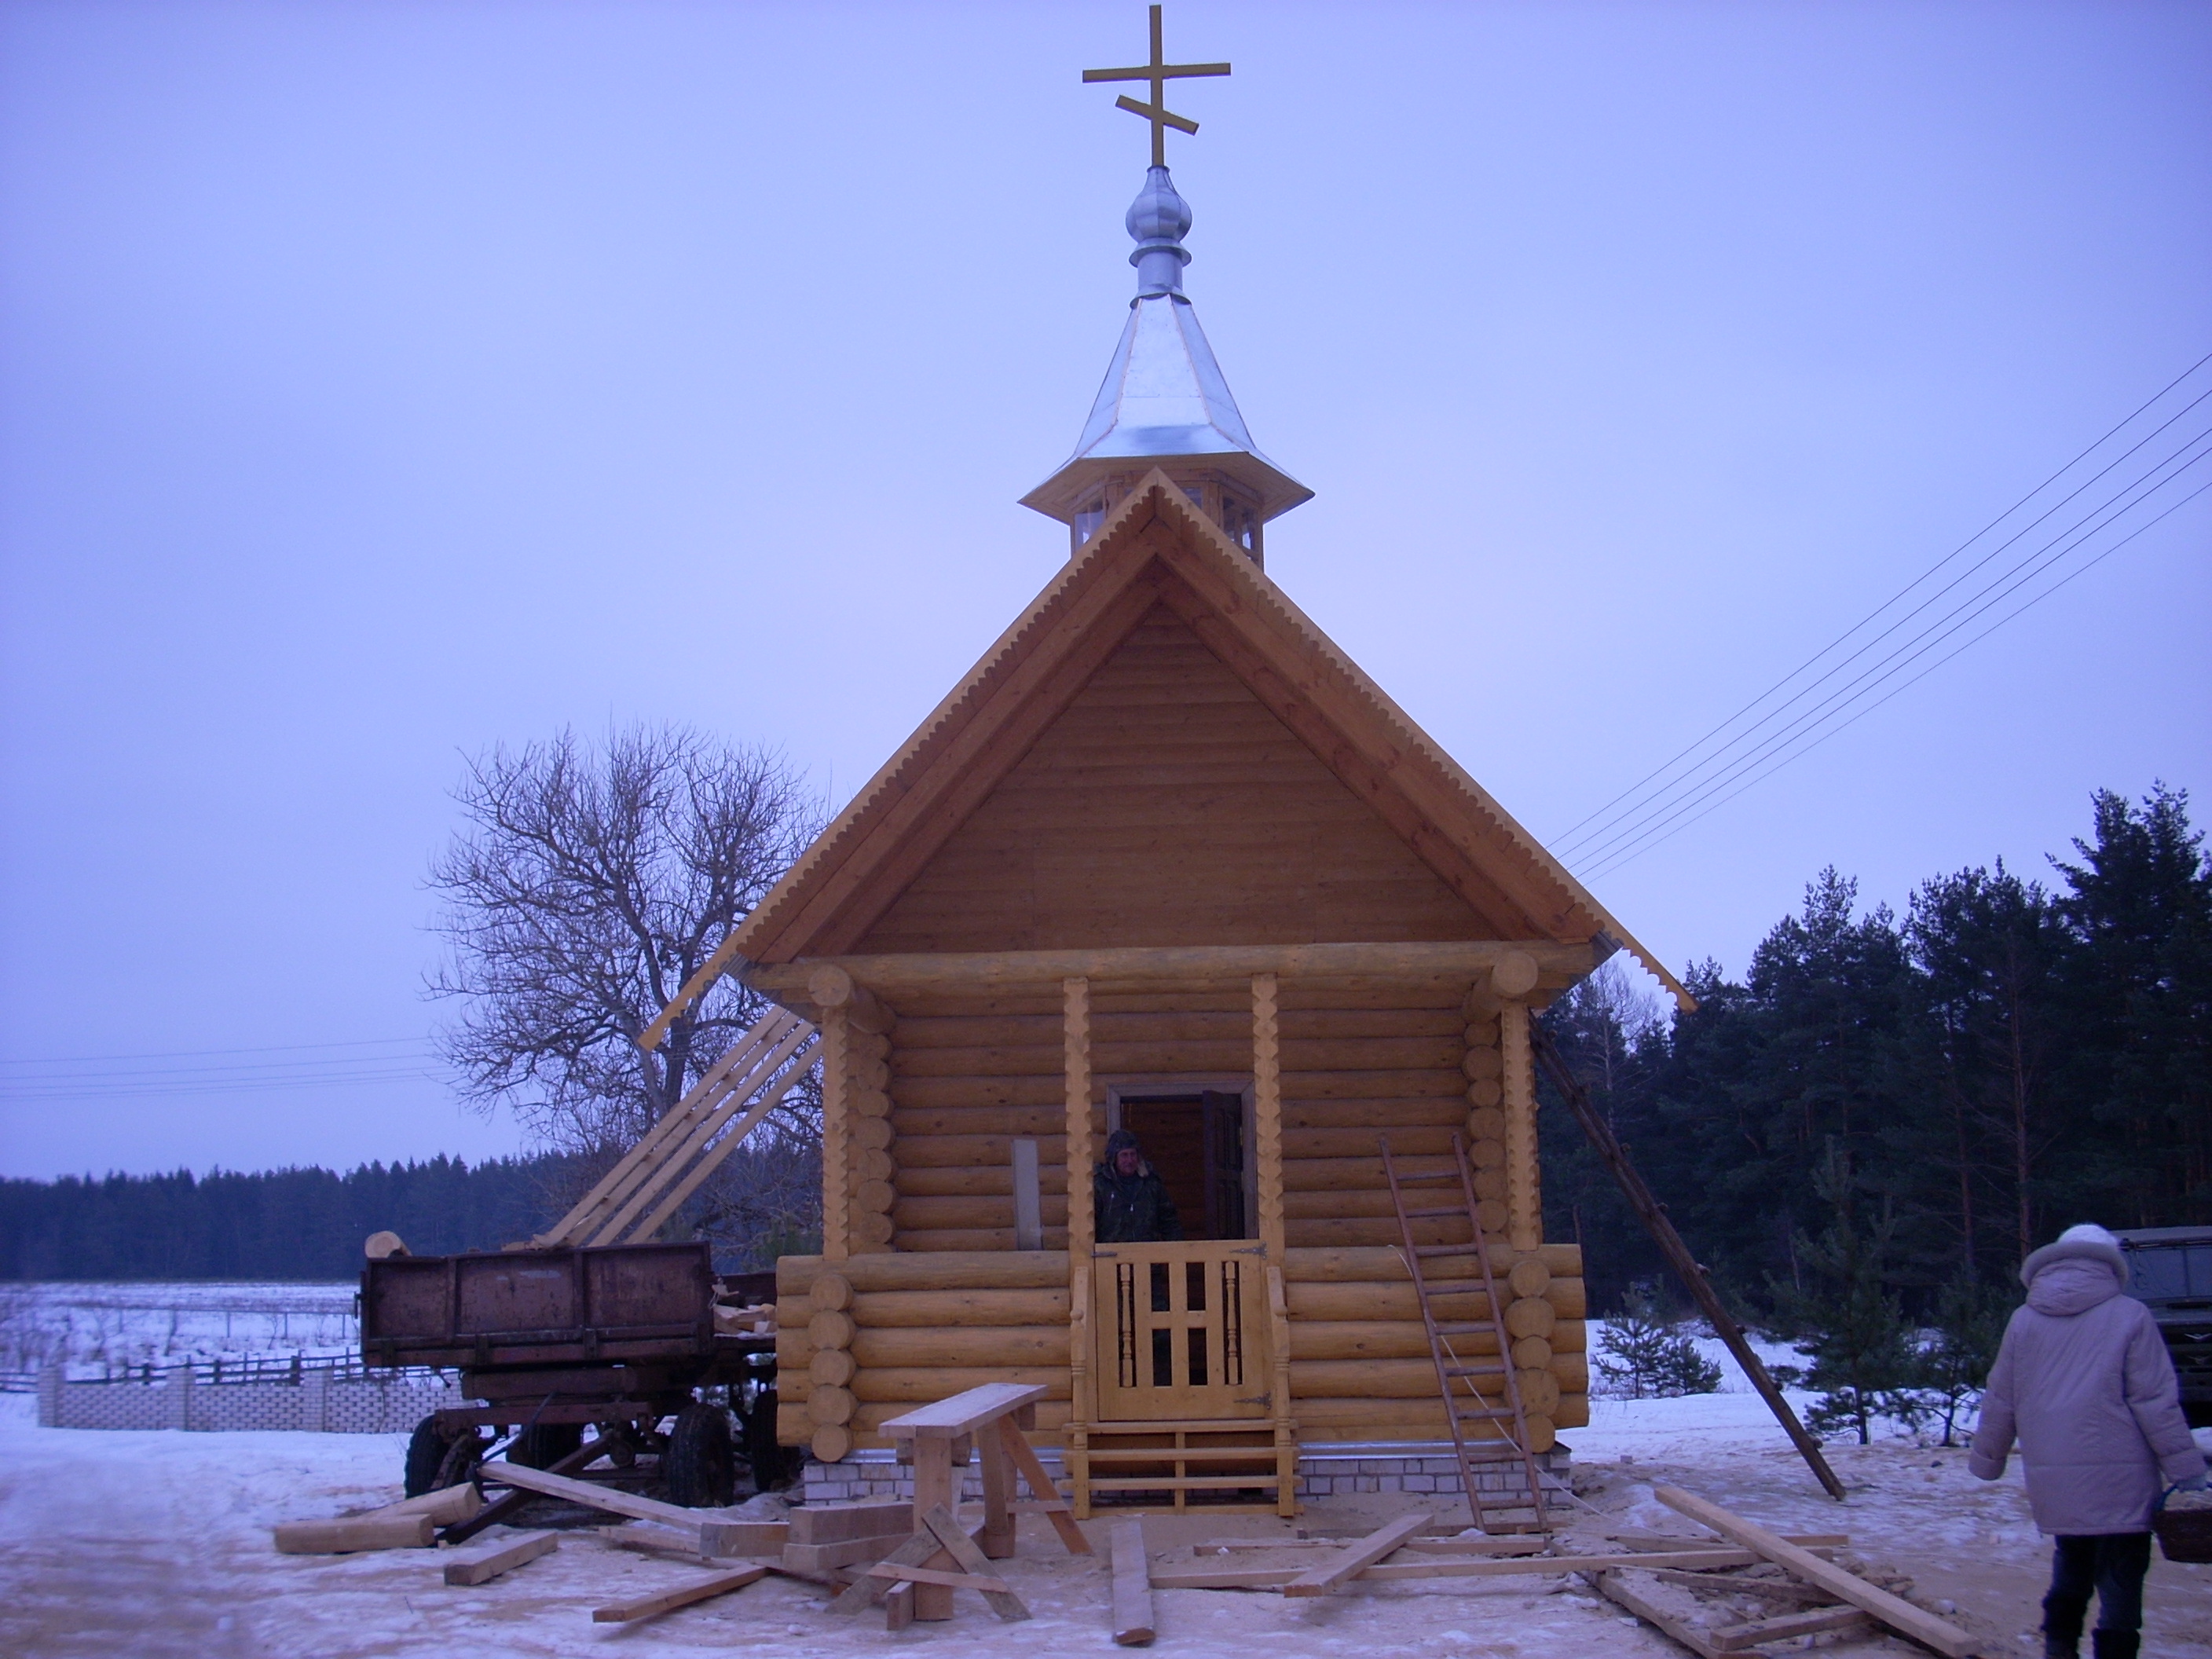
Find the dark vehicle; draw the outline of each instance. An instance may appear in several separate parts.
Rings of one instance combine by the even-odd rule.
[[[2132,1230],[2116,1234],[2130,1267],[2129,1293],[2149,1307],[2166,1342],[2179,1380],[2181,1401],[2191,1427],[2212,1426],[2212,1227]]]
[[[763,1490],[780,1481],[787,1455],[775,1446],[774,1337],[718,1331],[717,1310],[773,1298],[773,1273],[716,1279],[708,1243],[649,1243],[393,1257],[367,1261],[362,1281],[362,1354],[367,1365],[458,1368],[465,1395],[479,1403],[439,1411],[416,1427],[406,1455],[406,1490],[410,1497],[469,1479],[495,1439],[513,1436],[510,1460],[544,1469],[579,1449],[591,1428],[623,1478],[659,1479],[676,1503],[697,1508],[729,1503],[741,1459]]]

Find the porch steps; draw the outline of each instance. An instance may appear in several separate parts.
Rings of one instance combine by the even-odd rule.
[[[1399,1175],[1386,1134],[1378,1137],[1406,1261],[1426,1330],[1457,1462],[1474,1524],[1486,1533],[1549,1530],[1540,1474],[1529,1447],[1526,1416],[1510,1358],[1511,1345],[1480,1216],[1464,1141],[1454,1134],[1454,1171],[1434,1175]],[[1516,1460],[1526,1478],[1526,1501],[1516,1492],[1483,1498],[1474,1466]],[[1465,1216],[1471,1242],[1464,1245],[1417,1246],[1413,1224],[1416,1219]],[[1406,1188],[1456,1181],[1462,1205],[1407,1209]],[[1453,1349],[1451,1338],[1493,1334],[1498,1357],[1493,1364],[1468,1364]],[[1473,1260],[1479,1276],[1429,1279],[1423,1263],[1452,1258]],[[1495,1439],[1470,1443],[1467,1430],[1475,1425],[1495,1425],[1509,1437],[1502,1448]],[[1474,1297],[1473,1314],[1461,1308],[1440,1318],[1438,1301]],[[1497,1379],[1485,1389],[1475,1379]]]

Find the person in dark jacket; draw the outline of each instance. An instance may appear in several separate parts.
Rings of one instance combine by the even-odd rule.
[[[1097,1241],[1101,1243],[1178,1241],[1184,1237],[1176,1209],[1162,1181],[1143,1157],[1138,1138],[1127,1129],[1116,1130],[1108,1138],[1105,1160],[1094,1168],[1094,1200]]]
[[[2163,1487],[2203,1488],[2207,1462],[2195,1444],[2179,1403],[2176,1372],[2154,1319],[2143,1304],[2123,1294],[2128,1265],[2116,1238],[2101,1226],[2083,1224],[2030,1255],[2021,1270],[2027,1301],[2011,1318],[1982,1399],[1969,1468],[1980,1480],[2001,1479],[2015,1439],[2022,1454],[2028,1498],[2038,1528],[2055,1538],[2053,1578],[2044,1604],[2047,1659],[2075,1659],[2093,1592],[2100,1606],[2093,1648],[2097,1659],[2135,1659],[2139,1651],[2142,1584],[2151,1557],[2153,1511]]]

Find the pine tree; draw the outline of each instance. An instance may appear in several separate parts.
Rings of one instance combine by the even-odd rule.
[[[1899,1299],[1890,1287],[1887,1273],[1896,1222],[1887,1203],[1869,1224],[1860,1218],[1848,1155],[1832,1141],[1814,1179],[1815,1193],[1830,1206],[1832,1220],[1817,1240],[1800,1235],[1796,1250],[1813,1283],[1810,1288],[1777,1285],[1778,1299],[1810,1346],[1814,1360],[1805,1382],[1822,1395],[1806,1416],[1807,1425],[1816,1436],[1854,1431],[1860,1444],[1869,1443],[1873,1422],[1884,1417],[1914,1422],[1925,1410],[1913,1393],[1917,1364]]]
[[[1717,1392],[1723,1377],[1720,1366],[1705,1357],[1692,1340],[1662,1312],[1653,1285],[1639,1281],[1623,1298],[1624,1311],[1604,1323],[1594,1365],[1615,1395],[1632,1399],[1663,1398]]]

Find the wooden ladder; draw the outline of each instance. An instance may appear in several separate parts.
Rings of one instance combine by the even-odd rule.
[[[1429,1340],[1441,1395],[1474,1523],[1486,1533],[1550,1530],[1539,1469],[1528,1445],[1529,1437],[1504,1315],[1475,1197],[1473,1175],[1462,1137],[1453,1136],[1454,1170],[1402,1176],[1395,1169],[1387,1134],[1378,1137],[1407,1264]],[[1497,1522],[1487,1516],[1477,1486],[1476,1464],[1517,1462],[1526,1476],[1533,1524]],[[1414,1221],[1464,1218],[1471,1237],[1468,1244],[1420,1246],[1415,1239]],[[1456,1181],[1462,1202],[1408,1210],[1405,1188],[1441,1185]],[[1493,1334],[1498,1348],[1494,1363],[1463,1363],[1451,1345],[1452,1337]],[[1477,1449],[1470,1444],[1468,1430],[1487,1425],[1505,1439]],[[1471,1259],[1475,1267],[1455,1266],[1455,1277],[1431,1279],[1424,1262],[1463,1262]],[[1437,1303],[1475,1297],[1474,1313],[1439,1316]],[[1493,1405],[1477,1379],[1499,1379],[1490,1393],[1503,1395],[1504,1406]],[[1514,1502],[1496,1505],[1502,1510],[1525,1507]]]

